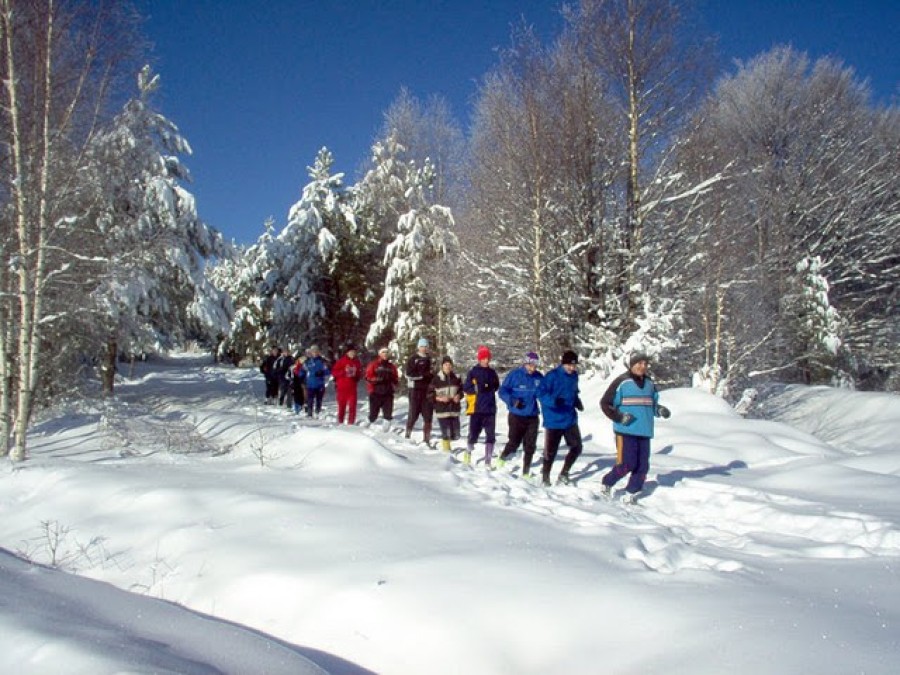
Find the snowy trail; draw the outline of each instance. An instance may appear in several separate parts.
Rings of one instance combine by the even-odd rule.
[[[781,673],[805,670],[892,673],[900,648],[894,630],[900,623],[900,587],[897,577],[900,477],[890,469],[897,462],[892,448],[876,443],[847,452],[786,424],[741,419],[719,400],[687,389],[662,394],[674,417],[659,427],[644,501],[636,508],[598,497],[599,480],[612,464],[609,428],[595,407],[580,418],[586,450],[573,469],[578,485],[545,489],[518,479],[520,457],[497,472],[466,466],[443,453],[379,428],[336,426],[330,397],[325,419],[311,420],[261,404],[258,373],[175,359],[147,366],[145,375],[123,383],[112,405],[73,404],[68,414],[39,421],[31,438],[32,460],[0,474],[0,509],[19,516],[0,522],[0,547],[46,563],[51,543],[70,571],[246,626],[292,645],[304,645],[374,672],[594,673],[601,661],[608,672],[770,672],[774,653]],[[596,400],[605,383],[585,381],[584,401]],[[18,631],[16,615],[0,607],[0,622]],[[467,646],[435,664],[451,643]],[[498,446],[505,441],[505,415],[500,413]],[[399,399],[396,424],[405,422],[404,399]],[[35,638],[24,651],[39,661]],[[60,527],[60,541],[52,543],[48,527]]]
[[[503,470],[484,471],[476,454],[472,468],[453,461],[443,453],[402,438],[399,432],[405,422],[405,400],[398,398],[393,431],[380,431],[380,421],[374,426],[337,427],[331,400],[325,402],[323,419],[312,420],[283,409],[259,405],[256,373],[212,369],[207,372],[223,382],[198,379],[184,370],[153,375],[142,387],[141,406],[165,411],[176,407],[194,411],[175,420],[150,413],[128,416],[129,429],[118,433],[124,438],[149,435],[143,426],[167,426],[164,438],[180,438],[189,451],[229,451],[240,445],[217,442],[228,429],[204,428],[204,415],[227,409],[244,417],[244,424],[255,428],[242,434],[244,439],[264,438],[269,443],[295,435],[305,428],[334,429],[371,438],[397,457],[449,474],[456,489],[498,507],[516,509],[585,531],[605,533],[615,538],[630,537],[632,542],[623,546],[623,557],[642,562],[648,569],[671,574],[683,569],[737,571],[753,564],[754,558],[854,559],[863,557],[900,555],[900,526],[873,515],[740,484],[733,480],[722,482],[719,477],[733,478],[749,467],[747,462],[734,459],[720,466],[699,466],[689,459],[696,454],[727,457],[740,454],[728,447],[753,447],[753,469],[774,470],[800,462],[809,462],[810,455],[833,456],[833,452],[811,447],[810,440],[774,423],[755,421],[756,430],[703,435],[673,444],[657,446],[642,504],[629,508],[599,496],[599,478],[614,461],[597,442],[589,440],[573,472],[580,480],[578,486],[543,488],[518,478],[521,451]],[[498,414],[498,450],[505,441],[505,414]],[[365,419],[365,402],[361,395],[358,418]],[[456,452],[465,444],[457,441]]]

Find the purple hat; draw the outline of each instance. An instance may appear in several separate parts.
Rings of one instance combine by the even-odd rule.
[[[538,365],[540,361],[538,354],[532,351],[528,351],[524,356],[523,363],[526,364]]]

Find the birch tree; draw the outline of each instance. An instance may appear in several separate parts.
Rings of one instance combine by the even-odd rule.
[[[0,103],[3,119],[0,128],[8,166],[4,196],[8,198],[8,208],[3,211],[3,257],[10,262],[2,280],[5,290],[0,331],[0,388],[0,432],[3,436],[3,453],[7,451],[9,437],[13,436],[12,460],[26,459],[27,430],[32,417],[43,355],[48,347],[45,335],[56,318],[49,307],[59,279],[71,268],[74,250],[65,248],[84,215],[78,184],[84,149],[108,112],[108,99],[136,42],[127,6],[119,3],[80,3],[63,0],[0,0],[0,44],[3,88]]]

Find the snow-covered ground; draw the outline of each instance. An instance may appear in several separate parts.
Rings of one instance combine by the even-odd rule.
[[[396,433],[304,420],[259,404],[263,389],[259,374],[184,356],[144,365],[137,379],[120,383],[116,402],[102,409],[71,405],[34,425],[29,461],[0,469],[0,672],[9,673],[518,673],[896,673],[900,661],[900,397],[790,386],[764,402],[775,421],[745,420],[717,398],[689,389],[667,390],[661,398],[674,414],[658,426],[645,500],[632,508],[598,497],[599,478],[612,464],[611,429],[596,406],[606,382],[582,379],[584,454],[574,469],[578,487],[542,489],[517,478],[518,471],[466,468],[447,455],[405,442]]]

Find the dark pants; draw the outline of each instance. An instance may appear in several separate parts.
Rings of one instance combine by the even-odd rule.
[[[304,406],[306,398],[305,393],[305,387],[302,383],[295,382],[293,385],[293,392],[294,412],[298,413]]]
[[[617,459],[616,464],[602,479],[602,484],[611,487],[627,474],[631,474],[625,490],[630,493],[636,493],[642,490],[649,469],[650,449],[650,439],[646,437],[641,437],[616,433],[615,436],[617,452]]]
[[[495,432],[496,420],[496,413],[476,413],[471,414],[469,419],[468,442],[469,446],[474,446],[483,430],[485,433],[485,441],[486,445],[493,446],[496,440]]]
[[[307,415],[311,417],[314,412],[318,414],[321,412],[323,397],[324,399],[324,387],[320,388],[311,388],[307,387]]]
[[[384,419],[390,421],[393,417],[393,409],[394,397],[393,393],[369,393],[369,414],[368,419],[370,423],[375,422],[380,412]]]
[[[451,441],[460,439],[460,419],[457,415],[452,417],[439,417],[438,422],[443,440],[449,440]]]
[[[582,441],[579,426],[575,424],[566,429],[544,429],[544,436],[545,442],[543,456],[542,476],[544,480],[549,480],[550,473],[557,454],[560,442],[564,438],[569,449],[564,462],[561,474],[567,475],[582,451]]]
[[[279,392],[279,382],[278,378],[274,377],[266,377],[265,381],[266,385],[266,397],[267,401],[277,399]]]
[[[407,433],[412,430],[418,418],[421,414],[424,424],[430,429],[432,424],[433,412],[433,404],[427,398],[427,389],[423,388],[414,388],[409,391],[409,409],[406,427]]]
[[[529,473],[535,452],[539,428],[539,416],[526,417],[509,413],[508,418],[508,440],[500,456],[501,460],[506,460],[516,453],[520,443],[523,447],[524,454],[523,465],[523,473]]]
[[[279,405],[285,405],[289,407],[292,405],[292,383],[283,377],[279,384]]]

